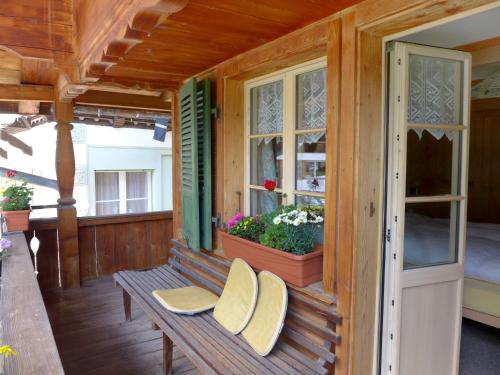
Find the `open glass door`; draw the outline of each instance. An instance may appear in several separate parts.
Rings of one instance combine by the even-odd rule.
[[[384,311],[381,374],[413,374],[440,375],[458,373],[459,343],[460,339],[466,212],[469,108],[470,55],[461,52],[397,42],[390,46],[389,127],[388,141],[386,242],[385,246]],[[425,167],[431,163],[439,164],[440,176],[429,175]],[[436,222],[447,223],[448,231],[436,233]],[[438,148],[441,156],[436,159],[429,150]]]

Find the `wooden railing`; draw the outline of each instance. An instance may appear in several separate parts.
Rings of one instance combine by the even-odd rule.
[[[19,233],[5,235],[5,237],[12,241],[12,246],[8,250],[8,255],[2,262],[1,297],[0,309],[2,323],[0,341],[2,345],[8,344],[18,353],[6,359],[1,358],[0,373],[11,374],[40,374],[55,375],[64,374],[61,362],[43,300],[30,257],[30,253],[24,237]]]
[[[149,213],[88,217],[78,217],[78,232],[80,275],[82,281],[110,275],[119,270],[130,269],[141,269],[158,266],[167,262],[170,243],[172,236],[172,211],[167,211]],[[60,272],[65,272],[59,268],[58,255],[57,218],[30,219],[30,230],[24,234],[29,242],[35,232],[40,241],[40,247],[37,258],[39,274],[38,278],[41,288],[51,288],[59,286]]]

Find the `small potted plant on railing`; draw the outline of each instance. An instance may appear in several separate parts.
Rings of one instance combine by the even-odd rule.
[[[7,225],[7,231],[11,232],[16,231],[24,231],[28,230],[29,224],[30,205],[33,194],[33,189],[28,187],[27,182],[20,179],[16,179],[16,174],[14,171],[8,170],[6,174],[8,178],[1,190],[2,197],[0,201],[0,207],[2,211],[2,215]]]
[[[317,234],[322,230],[323,214],[321,207],[284,205],[270,213],[251,217],[238,213],[227,223],[225,232],[221,232],[223,250],[229,258],[242,258],[255,268],[269,270],[292,284],[302,287],[322,279],[323,259],[323,251],[321,245],[317,244]]]

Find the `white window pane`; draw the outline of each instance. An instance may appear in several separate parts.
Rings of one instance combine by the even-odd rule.
[[[296,136],[296,186],[296,190],[302,191],[325,192],[326,155],[326,139],[324,133],[313,133],[309,134],[301,134]]]
[[[462,80],[463,62],[435,57],[416,55],[411,54],[409,58],[409,89],[408,112],[408,121],[414,123],[439,124],[456,124],[461,122],[461,110]]]
[[[111,202],[97,202],[96,205],[96,215],[100,216],[103,215],[112,215],[119,214],[119,201],[113,201]]]
[[[134,200],[127,200],[127,213],[140,213],[148,211],[148,199],[138,199]]]
[[[269,192],[265,190],[258,190],[250,189],[250,214],[253,215],[268,213],[273,211],[277,209],[282,203],[282,195],[278,193],[274,192]]]
[[[118,172],[95,172],[96,194],[96,201],[119,200],[119,176]]]
[[[317,129],[326,127],[326,67],[316,70],[297,75],[296,80],[296,90],[297,94],[296,101],[296,129]]]
[[[255,139],[250,140],[250,155],[251,159],[250,168],[250,183],[253,185],[263,186],[265,180],[271,180],[276,181],[278,188],[281,188],[281,184],[283,169],[283,142],[282,137],[276,137],[268,140],[263,138]]]
[[[148,185],[147,176],[148,176],[147,172],[126,172],[126,183],[127,199],[134,198],[148,198]]]
[[[259,86],[251,89],[250,93],[251,101],[251,112],[250,116],[251,124],[251,134],[262,134],[281,133],[283,129],[283,81],[277,81]]]
[[[458,232],[459,202],[435,202],[431,203],[412,203],[406,205],[404,247],[404,270],[453,263],[457,261],[458,247],[458,243],[456,235]]]

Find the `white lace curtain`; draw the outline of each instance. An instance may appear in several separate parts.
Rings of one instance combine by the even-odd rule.
[[[302,74],[297,77],[297,89],[298,97],[297,99],[298,129],[321,129],[326,127],[326,68],[316,70]],[[317,143],[325,134],[325,132],[315,132],[315,133],[299,135],[297,141],[299,145],[306,143]]]
[[[460,100],[461,82],[457,87],[457,78],[461,73],[461,69],[460,62],[451,60],[433,57],[416,55],[411,55],[409,67],[409,89],[408,112],[408,122],[412,123],[429,124],[457,124],[459,121],[459,112]],[[449,140],[453,140],[453,132],[436,129],[425,129],[429,133],[439,140],[445,135]],[[421,139],[424,129],[417,129],[413,129]]]

